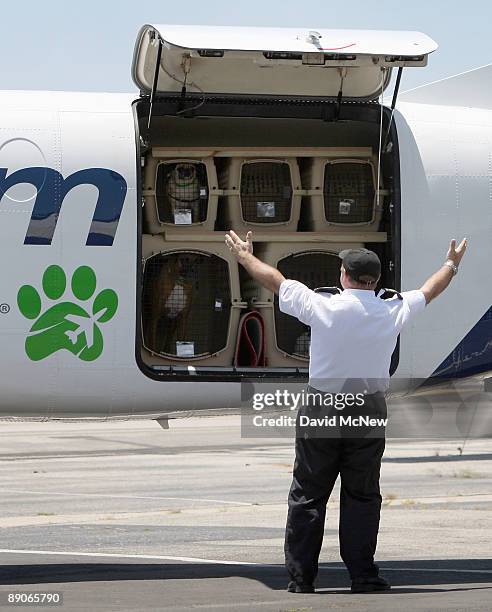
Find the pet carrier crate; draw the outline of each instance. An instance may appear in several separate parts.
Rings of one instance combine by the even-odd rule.
[[[263,229],[284,231],[289,230],[295,231],[299,221],[302,193],[299,168],[296,157],[270,158],[232,157],[225,160],[224,168],[219,174],[219,182],[225,196],[225,202],[220,219],[223,228],[256,229]]]
[[[278,296],[265,289],[251,285],[243,287],[243,297],[248,297],[252,307],[260,313],[264,321],[266,344],[265,351],[267,367],[303,367],[301,363],[309,360],[310,328],[292,316],[280,311],[278,304]],[[264,261],[277,268],[286,278],[300,281],[312,289],[323,286],[337,286],[339,282],[341,260],[337,254],[342,250],[348,248],[361,248],[363,243],[355,243],[335,244],[327,246],[316,246],[311,243],[294,244],[290,243],[271,243],[266,245],[259,256]]]
[[[213,157],[194,157],[192,153],[186,153],[187,157],[181,158],[176,156],[176,151],[154,149],[147,155],[144,176],[145,219],[148,233],[157,234],[167,231],[195,228],[203,230],[213,230],[217,215],[218,193],[217,175]]]
[[[240,293],[237,262],[225,244],[197,242],[191,243],[175,242],[168,244],[159,236],[144,236],[143,241],[144,262],[142,304],[142,328],[144,360],[148,365],[181,364],[191,361],[209,365],[229,366],[233,364],[239,318],[247,304],[240,301]]]
[[[377,231],[381,220],[385,192],[381,187],[381,176],[379,180],[379,192],[377,188],[378,172],[378,158],[371,155],[364,158],[360,157],[333,158],[321,157],[309,159],[303,172],[303,182],[309,194],[304,200],[302,221],[307,229],[317,231],[340,231],[341,227]]]

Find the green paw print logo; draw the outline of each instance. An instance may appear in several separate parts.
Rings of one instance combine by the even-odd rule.
[[[24,285],[18,290],[17,301],[20,312],[28,319],[35,320],[26,339],[25,345],[26,353],[31,360],[39,361],[62,349],[66,349],[84,361],[93,361],[102,354],[104,343],[100,325],[108,322],[114,317],[118,306],[118,295],[111,289],[104,289],[95,296],[97,279],[93,269],[87,266],[81,266],[74,271],[71,280],[72,294],[81,304],[66,300],[61,301],[67,287],[67,280],[64,270],[55,264],[45,270],[42,280],[42,286],[45,297],[49,300],[57,301],[42,312],[42,299],[37,289],[30,285]]]

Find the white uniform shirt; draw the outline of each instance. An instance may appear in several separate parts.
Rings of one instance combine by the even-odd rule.
[[[340,382],[349,379],[371,379],[369,392],[384,391],[388,388],[391,357],[401,330],[416,314],[424,309],[426,302],[423,291],[415,290],[400,293],[404,300],[396,299],[383,300],[370,290],[346,289],[340,294],[316,293],[300,282],[286,278],[281,284],[279,290],[279,307],[282,312],[293,316],[311,327],[309,374],[310,385],[322,391],[340,391]]]

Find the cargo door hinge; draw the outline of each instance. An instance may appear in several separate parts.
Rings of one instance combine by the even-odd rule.
[[[398,96],[403,68],[401,65],[398,69],[397,77],[391,105],[391,112],[390,119],[388,123],[388,127],[386,133],[383,143],[382,150],[385,151],[386,146],[390,131],[392,123],[393,116]]]
[[[160,37],[158,37],[158,44],[156,61],[152,88],[150,98],[149,116],[148,119],[147,130],[150,131],[151,120],[152,116],[153,106],[156,92],[158,84],[159,71],[161,62],[162,50],[162,41]]]
[[[338,71],[340,75],[340,87],[337,98],[337,102],[334,121],[338,121],[340,114],[343,94],[343,90],[344,80],[347,74],[347,67],[339,67]]]

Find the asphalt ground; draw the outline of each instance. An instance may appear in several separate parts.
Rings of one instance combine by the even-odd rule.
[[[218,610],[305,611],[318,610],[377,611],[492,610],[492,440],[468,440],[462,452],[463,440],[388,440],[382,468],[383,506],[377,560],[393,587],[389,593],[357,595],[350,593],[350,581],[338,553],[338,484],[329,503],[317,590],[313,596],[286,593],[286,574],[283,565],[283,537],[293,457],[292,439],[241,439],[239,417],[232,416],[172,421],[168,431],[151,421],[87,423],[0,423],[0,609],[11,610],[7,594],[62,592],[63,603],[55,608],[66,610]]]

